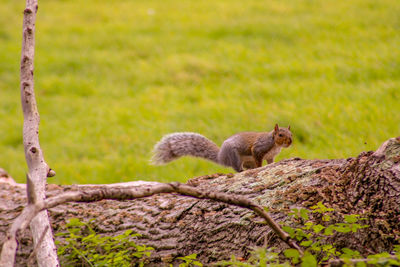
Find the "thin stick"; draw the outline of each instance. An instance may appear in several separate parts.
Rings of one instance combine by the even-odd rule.
[[[27,261],[27,265],[30,266],[34,264],[34,262],[35,256],[40,245],[43,241],[44,238],[46,234],[49,229],[49,228],[47,225],[41,236],[33,251],[32,252]]]
[[[20,74],[21,101],[24,118],[23,129],[23,141],[26,161],[29,169],[29,175],[32,181],[26,185],[29,187],[33,185],[34,188],[27,188],[30,195],[30,201],[36,201],[45,199],[45,192],[46,178],[49,172],[49,168],[44,159],[39,142],[39,123],[40,119],[35,97],[34,88],[34,78],[33,80],[34,66],[35,38],[35,27],[36,15],[38,8],[38,0],[26,0],[26,7],[24,11],[23,24],[23,31]],[[55,266],[59,265],[57,258],[56,250],[51,231],[46,231],[46,234],[41,243],[41,248],[37,252],[37,261],[39,266]],[[43,232],[46,227],[50,227],[49,219],[46,210],[36,216],[30,224],[34,243],[38,244]]]

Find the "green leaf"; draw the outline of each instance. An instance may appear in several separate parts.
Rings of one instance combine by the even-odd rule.
[[[299,241],[303,240],[304,238],[309,239],[310,239],[311,235],[309,234],[308,234],[301,229],[296,229],[295,238]]]
[[[318,242],[314,242],[311,246],[311,249],[314,251],[318,252],[322,250],[321,245],[319,241],[316,241]]]
[[[291,259],[293,264],[297,264],[299,261],[299,256],[300,256],[299,252],[295,249],[288,249],[284,250],[284,252],[285,257],[286,257]]]
[[[315,256],[308,252],[306,252],[304,256],[302,258],[301,267],[312,267],[317,266],[317,261],[315,257]]]
[[[197,258],[197,254],[194,253],[194,254],[189,255],[184,258],[191,259],[196,259]]]
[[[303,241],[299,244],[302,246],[307,247],[312,245],[313,241],[311,240],[306,240],[308,241]]]
[[[318,202],[317,205],[312,206],[311,209],[312,209],[314,213],[325,213],[330,211],[334,211],[335,210],[331,208],[327,208],[322,202]]]
[[[295,231],[292,227],[284,225],[283,227],[282,225],[282,229],[289,234],[291,238],[293,238],[295,234]]]
[[[334,229],[338,232],[343,233],[347,233],[351,231],[351,229],[348,224],[342,223],[336,223]]]
[[[357,262],[356,265],[356,267],[367,267],[367,264],[364,262]]]
[[[335,226],[333,225],[329,225],[329,226],[325,228],[324,233],[324,235],[329,236],[331,236],[332,235],[335,228]]]
[[[343,253],[341,256],[341,258],[356,258],[360,256],[360,253],[358,251],[352,250],[348,248],[343,248],[341,249]]]
[[[309,217],[308,214],[309,210],[303,208],[301,209],[300,210],[300,214],[301,218],[307,221],[308,219],[309,221]]]
[[[356,223],[358,220],[359,215],[353,214],[349,215],[344,215],[344,221],[348,223]]]
[[[289,216],[293,216],[297,219],[298,218],[299,210],[296,208],[291,209],[291,212],[288,213]]]
[[[71,227],[75,226],[79,226],[79,227],[84,225],[83,221],[82,223],[78,218],[71,218],[66,225],[66,226],[70,228]]]
[[[323,214],[322,220],[326,222],[330,221],[331,220],[331,216],[330,216],[326,214],[324,216]]]
[[[313,231],[316,233],[318,233],[322,231],[325,227],[320,224],[316,224],[318,225],[313,226]]]
[[[304,222],[304,227],[302,227],[302,229],[307,230],[311,229],[314,224],[313,222],[309,221],[305,223]]]
[[[326,252],[331,250],[333,247],[332,245],[328,244],[322,246],[322,251]]]
[[[194,261],[191,263],[197,266],[202,266],[204,265],[200,262],[198,261]]]

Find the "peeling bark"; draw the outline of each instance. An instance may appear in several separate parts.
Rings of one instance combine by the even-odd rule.
[[[335,209],[338,214],[359,214],[366,218],[370,227],[355,234],[336,235],[332,241],[337,243],[339,247],[347,247],[359,250],[363,254],[374,252],[390,251],[400,240],[400,138],[391,138],[375,152],[364,152],[355,158],[331,160],[306,160],[294,158],[237,174],[218,174],[191,179],[188,183],[200,189],[213,189],[217,191],[239,195],[249,198],[261,205],[268,207],[273,219],[280,221],[287,221],[287,211],[294,207],[308,207],[322,201],[326,205]],[[165,262],[174,262],[176,257],[197,253],[200,260],[206,264],[228,258],[233,254],[246,258],[251,247],[264,245],[277,247],[282,249],[287,247],[258,216],[248,210],[208,200],[202,200],[170,194],[160,194],[155,196],[129,201],[102,200],[94,203],[68,203],[49,210],[53,231],[57,232],[62,231],[66,221],[70,218],[79,218],[83,220],[94,219],[96,231],[115,236],[130,228],[143,235],[136,242],[152,246],[156,249],[151,258],[153,265]],[[0,219],[0,240],[4,240],[8,226],[19,213],[26,202],[24,188],[3,182],[0,186]],[[17,263],[23,266],[33,247],[29,233],[24,232],[20,240],[21,247],[18,252]],[[48,195],[54,195],[88,186],[64,186],[48,185]],[[102,188],[92,184],[91,188]]]

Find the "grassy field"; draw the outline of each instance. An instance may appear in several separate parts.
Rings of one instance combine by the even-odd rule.
[[[399,0],[359,0],[337,1],[298,0],[268,1],[253,0],[189,1],[176,0],[104,1],[40,1],[36,29],[35,88],[41,117],[40,138],[46,160],[58,174],[48,182],[59,183],[106,183],[135,180],[184,181],[193,176],[232,171],[199,159],[184,158],[165,166],[152,166],[148,163],[153,145],[165,134],[176,131],[192,131],[201,133],[218,143],[238,131],[270,131],[276,121],[283,126],[291,125],[295,139],[292,148],[284,150],[277,159],[296,157],[311,159],[352,157],[365,150],[375,150],[385,139],[400,135],[400,6]],[[27,169],[22,146],[22,115],[19,92],[19,70],[23,1],[0,0],[0,166],[22,183]]]

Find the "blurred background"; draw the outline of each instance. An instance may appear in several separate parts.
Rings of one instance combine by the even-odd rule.
[[[36,26],[35,89],[41,119],[40,140],[46,161],[58,174],[48,183],[107,183],[137,180],[184,181],[194,176],[233,171],[201,159],[183,158],[164,166],[150,166],[149,161],[154,144],[165,134],[177,131],[191,131],[201,133],[220,145],[226,138],[240,131],[270,131],[276,122],[285,127],[290,125],[294,135],[294,146],[283,150],[276,160],[293,157],[309,159],[353,157],[366,150],[374,150],[386,139],[400,135],[400,4],[398,0],[350,0],[346,1],[288,0],[216,0],[158,0],[114,1],[40,0]],[[20,105],[19,70],[24,0],[0,0],[0,167],[6,169],[18,182],[24,182],[27,170],[22,143],[22,113]]]

